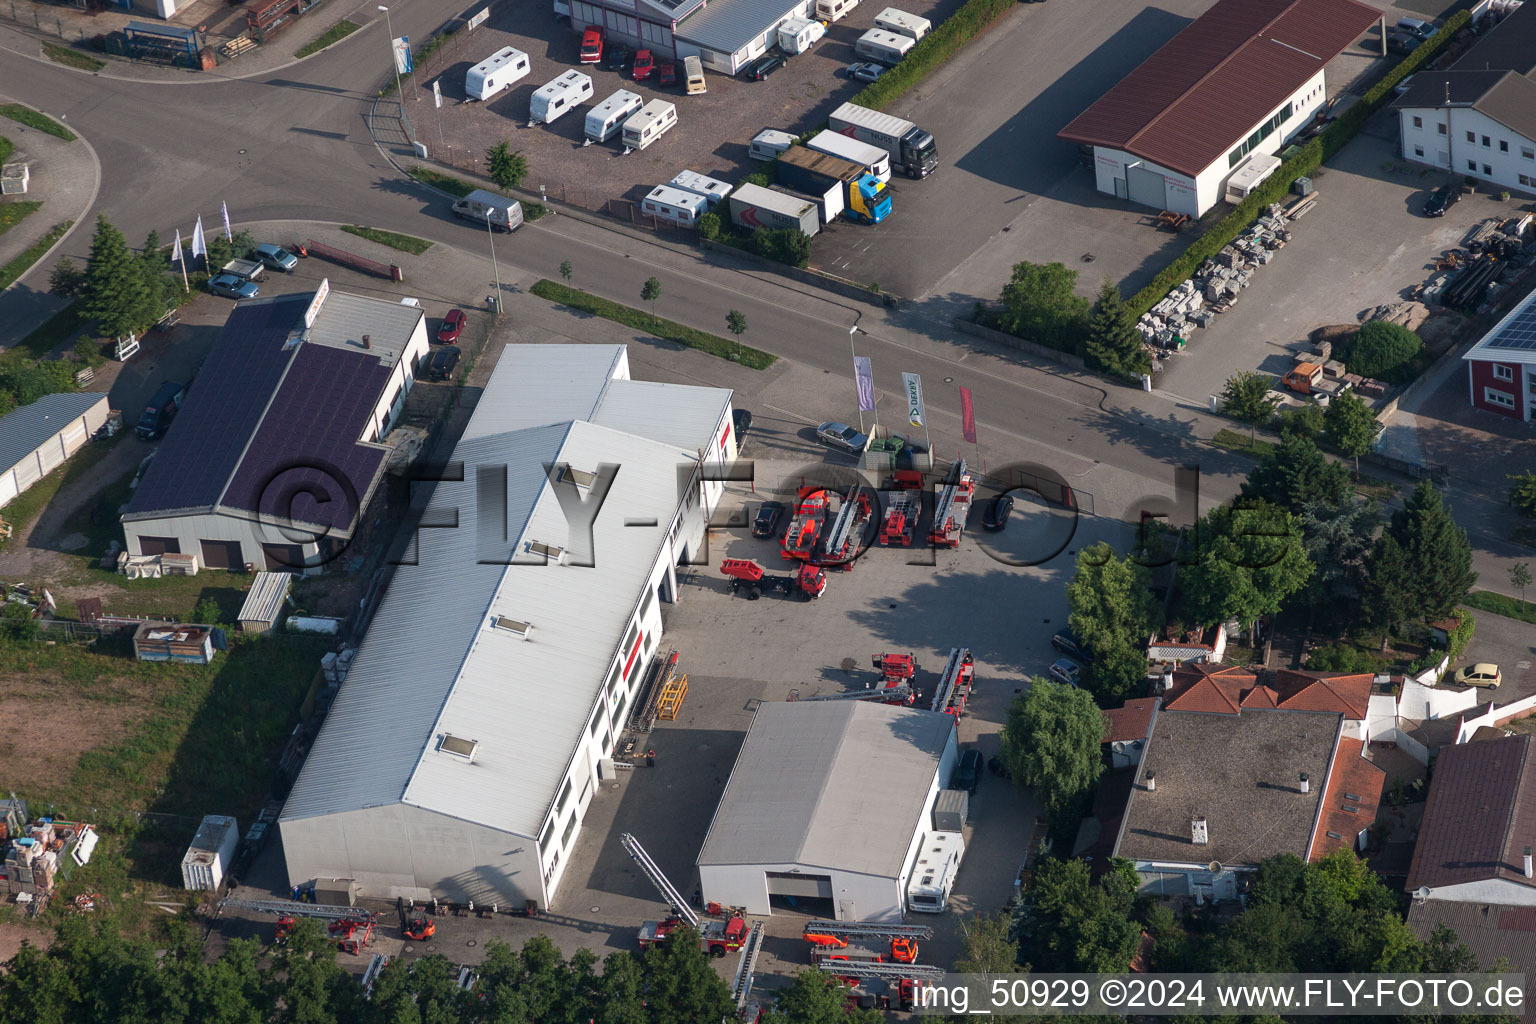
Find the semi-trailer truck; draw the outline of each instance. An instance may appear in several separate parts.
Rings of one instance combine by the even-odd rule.
[[[819,230],[818,208],[815,202],[796,198],[750,183],[739,186],[728,199],[734,224],[747,228],[797,229],[808,236],[814,236]]]
[[[938,162],[936,144],[932,134],[906,120],[851,103],[843,103],[829,118],[830,130],[882,149],[889,154],[892,165],[911,178],[923,178],[936,169]]]
[[[811,195],[824,195],[830,186],[837,185],[842,196],[842,212],[845,217],[866,224],[880,223],[892,212],[892,196],[884,183],[853,161],[796,145],[781,155],[778,162],[778,179],[781,184]]]

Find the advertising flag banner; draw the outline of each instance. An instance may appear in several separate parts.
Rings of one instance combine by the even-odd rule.
[[[436,108],[441,108],[442,104],[442,99],[440,87],[440,79],[433,80],[433,86],[434,104]]]
[[[466,30],[472,30],[485,22],[489,16],[489,7],[485,7],[474,15],[466,22]]]
[[[977,443],[977,438],[972,393],[970,389],[963,386],[959,388],[962,414],[962,434],[965,441],[973,444]]]
[[[412,56],[408,37],[403,36],[392,40],[396,71],[400,74],[407,74],[413,71]]]
[[[854,357],[854,364],[860,412],[873,412],[875,408],[875,398],[871,360],[866,357]]]
[[[904,392],[907,398],[909,424],[914,427],[924,426],[924,407],[920,375],[902,372]]]
[[[200,215],[199,216],[194,229],[191,246],[191,252],[194,257],[201,256],[206,257],[207,253],[206,243],[203,226]]]
[[[179,226],[176,230],[175,246],[171,258],[172,262],[182,262],[182,240],[180,239]]]
[[[231,225],[226,203],[221,202],[223,220],[226,232],[226,239],[232,242],[232,232]]]

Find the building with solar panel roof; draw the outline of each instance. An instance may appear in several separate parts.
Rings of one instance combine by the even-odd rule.
[[[585,814],[613,772],[617,744],[643,707],[649,670],[667,661],[661,610],[678,596],[677,569],[702,552],[708,519],[723,493],[725,471],[737,458],[731,390],[630,379],[627,349],[619,344],[507,345],[451,458],[463,471],[435,485],[416,540],[414,558],[398,567],[279,817],[289,884],[347,878],[366,896],[548,908],[569,866]]]
[[[1536,292],[1532,292],[1463,356],[1468,368],[1469,399],[1474,407],[1530,422],[1536,415]]]
[[[283,570],[323,564],[350,540],[384,473],[389,449],[384,439],[399,416],[429,344],[424,313],[418,306],[336,292],[325,281],[317,291],[237,303],[121,518],[129,555],[192,554],[206,568]]]

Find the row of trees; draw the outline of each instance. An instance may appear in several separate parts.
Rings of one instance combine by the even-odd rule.
[[[1009,282],[1003,288],[999,308],[991,318],[997,328],[1052,348],[1082,355],[1089,368],[1115,377],[1133,377],[1150,371],[1150,361],[1144,350],[1134,315],[1113,283],[1106,278],[1094,303],[1075,294],[1078,273],[1060,263],[1040,264],[1022,262],[1015,265]]]
[[[104,1021],[140,1024],[522,1024],[709,1024],[735,1018],[734,999],[690,929],[638,956],[620,950],[599,961],[591,950],[581,949],[567,960],[546,936],[531,938],[518,952],[499,940],[489,942],[471,988],[458,987],[458,969],[441,955],[389,962],[368,994],[337,964],[334,944],[315,920],[302,919],[282,945],[267,949],[254,939],[234,940],[216,960],[206,961],[196,931],[185,921],[170,922],[162,945],[126,936],[114,921],[67,918],[46,952],[26,944],[0,975],[0,1024],[97,1024]],[[828,975],[806,970],[781,992],[767,1024],[874,1024],[882,1018],[875,1011],[845,1012],[845,990]]]

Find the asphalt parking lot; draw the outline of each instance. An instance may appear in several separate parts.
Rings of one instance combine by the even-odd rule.
[[[489,22],[469,32],[456,33],[433,58],[432,66],[407,87],[407,110],[420,138],[434,154],[445,154],[447,162],[483,170],[486,149],[503,138],[527,156],[531,171],[525,185],[547,188],[549,196],[597,210],[616,197],[634,202],[687,168],[734,183],[762,166],[746,158],[750,139],[765,127],[804,132],[864,87],[841,73],[844,66],[859,59],[852,46],[886,4],[869,0],[829,27],[824,39],[762,82],[752,82],[706,70],[707,94],[684,96],[681,84],[663,92],[655,80],[635,83],[627,73],[578,64],[579,37],[565,20],[556,21],[546,0],[536,3],[493,6]],[[648,149],[623,156],[618,139],[583,147],[585,111],[621,88],[640,94],[645,101],[661,97],[677,104],[678,124]],[[486,103],[465,102],[464,75],[471,66],[507,45],[530,54],[532,72]],[[573,67],[593,77],[593,99],[549,125],[528,127],[529,99],[535,90]],[[901,9],[938,22],[955,10],[962,0],[902,0]],[[439,80],[444,102],[440,111],[432,108],[432,80]]]
[[[1536,693],[1536,646],[1536,626],[1485,611],[1471,610],[1477,622],[1473,638],[1462,658],[1449,669],[1451,673],[1466,665],[1489,662],[1499,665],[1502,673],[1500,688],[1487,694],[1502,705]]]

